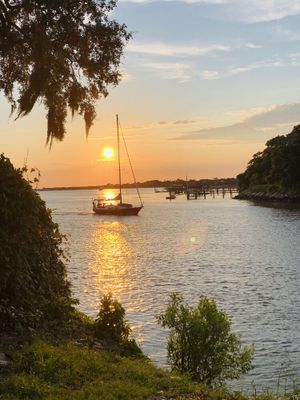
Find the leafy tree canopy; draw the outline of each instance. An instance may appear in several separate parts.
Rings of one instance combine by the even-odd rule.
[[[269,140],[266,144],[266,148],[261,152],[256,153],[250,161],[245,172],[237,176],[240,190],[253,189],[257,187],[263,188],[263,186],[271,190],[279,191],[296,192],[300,192],[300,125],[297,125],[290,134],[278,136]]]
[[[96,115],[94,103],[97,99],[108,95],[107,85],[117,85],[121,76],[118,70],[124,45],[130,37],[125,26],[109,18],[109,14],[117,4],[115,0],[0,0],[0,88],[11,105],[12,112],[17,112],[18,117],[28,115],[39,100],[47,109],[47,143],[52,143],[53,138],[63,140],[65,133],[65,125],[68,106],[73,113],[77,112],[84,117],[87,135]]]

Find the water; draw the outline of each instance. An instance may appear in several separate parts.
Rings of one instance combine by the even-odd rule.
[[[166,365],[166,332],[156,324],[155,315],[165,309],[169,292],[180,291],[189,303],[195,304],[200,294],[214,298],[220,307],[229,314],[233,322],[233,330],[241,334],[246,344],[255,344],[254,369],[238,382],[235,387],[251,388],[252,382],[258,387],[271,387],[276,389],[278,385],[291,387],[294,381],[300,378],[299,354],[300,350],[300,210],[255,206],[249,202],[219,198],[193,201],[188,201],[182,196],[171,202],[165,200],[166,193],[155,193],[150,188],[141,192],[146,206],[137,217],[118,217],[94,215],[91,211],[92,199],[97,196],[96,190],[40,192],[42,197],[50,208],[54,209],[53,218],[59,223],[61,232],[69,236],[69,253],[71,258],[68,267],[68,271],[75,295],[80,301],[80,309],[90,315],[95,317],[102,294],[112,292],[123,304],[135,336],[145,352],[159,365]],[[126,200],[130,201],[134,193],[127,189],[128,196]]]

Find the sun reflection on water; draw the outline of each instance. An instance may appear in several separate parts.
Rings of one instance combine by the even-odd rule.
[[[101,220],[95,227],[92,233],[91,241],[88,246],[93,255],[89,264],[89,268],[93,273],[95,284],[99,294],[99,300],[102,295],[110,292],[116,299],[121,299],[123,293],[129,291],[131,287],[130,274],[131,270],[130,263],[131,254],[132,254],[131,248],[126,236],[128,229],[122,222],[117,221]]]

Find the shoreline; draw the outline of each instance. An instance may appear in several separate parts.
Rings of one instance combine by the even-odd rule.
[[[298,204],[300,207],[300,194],[295,195],[291,194],[276,192],[271,193],[259,192],[254,192],[250,190],[244,190],[234,197],[234,199],[241,200],[250,200],[258,202],[276,203],[285,204]]]

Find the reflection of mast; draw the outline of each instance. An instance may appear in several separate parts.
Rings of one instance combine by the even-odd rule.
[[[120,147],[119,130],[119,126],[118,113],[116,116],[117,132],[117,136],[118,154],[118,163],[119,181],[119,188],[120,200],[120,204],[122,204],[122,191],[121,174],[120,156]]]

